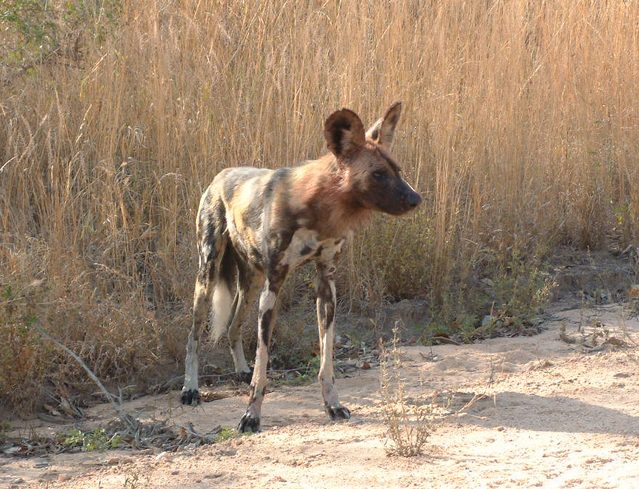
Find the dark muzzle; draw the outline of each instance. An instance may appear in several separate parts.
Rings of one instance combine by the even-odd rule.
[[[406,204],[412,209],[412,208],[416,208],[422,201],[421,195],[414,191],[411,191],[407,196],[405,200]]]

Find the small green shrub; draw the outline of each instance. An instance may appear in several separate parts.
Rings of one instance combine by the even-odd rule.
[[[122,443],[122,439],[120,435],[116,434],[109,436],[104,428],[97,428],[91,431],[84,431],[77,429],[72,430],[63,440],[63,445],[70,447],[81,447],[81,451],[104,451],[110,449],[117,449]]]
[[[479,339],[513,333],[526,333],[536,327],[538,316],[551,299],[551,295],[556,283],[539,255],[526,256],[514,251],[506,262],[485,264],[481,280],[471,276],[467,280],[472,281],[471,285],[448,288],[440,302],[432,297],[431,321],[425,328],[422,338],[422,343],[431,344],[438,339],[449,338],[455,341],[468,343]]]

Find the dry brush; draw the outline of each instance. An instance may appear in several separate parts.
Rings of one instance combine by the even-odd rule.
[[[399,98],[406,106],[394,153],[427,201],[418,214],[398,222],[380,218],[354,240],[339,285],[352,305],[374,305],[386,299],[426,295],[452,319],[469,309],[477,278],[509,274],[513,263],[536,263],[558,244],[594,248],[637,240],[639,207],[638,122],[639,79],[638,2],[452,1],[340,2],[165,1],[41,2],[11,0],[0,5],[3,41],[0,50],[0,277],[3,295],[0,319],[0,396],[6,407],[32,406],[47,382],[60,392],[83,376],[28,331],[32,317],[40,317],[106,382],[142,382],[178,369],[187,330],[195,266],[194,215],[200,194],[219,169],[235,165],[288,166],[322,152],[321,122],[335,107],[350,106],[373,121],[390,102]]]

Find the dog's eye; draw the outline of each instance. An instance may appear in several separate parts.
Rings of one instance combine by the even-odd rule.
[[[380,171],[374,171],[372,174],[374,179],[378,181],[382,181],[386,179],[387,175],[386,172]]]

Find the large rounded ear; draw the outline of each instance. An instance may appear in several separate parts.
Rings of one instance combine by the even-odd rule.
[[[348,109],[342,109],[335,112],[329,116],[325,123],[324,133],[328,148],[335,156],[339,158],[348,157],[365,144],[365,134],[362,121],[356,113]]]
[[[377,121],[370,127],[366,133],[366,137],[383,146],[390,149],[394,138],[394,133],[401,114],[401,102],[396,102],[389,107],[384,116]]]

